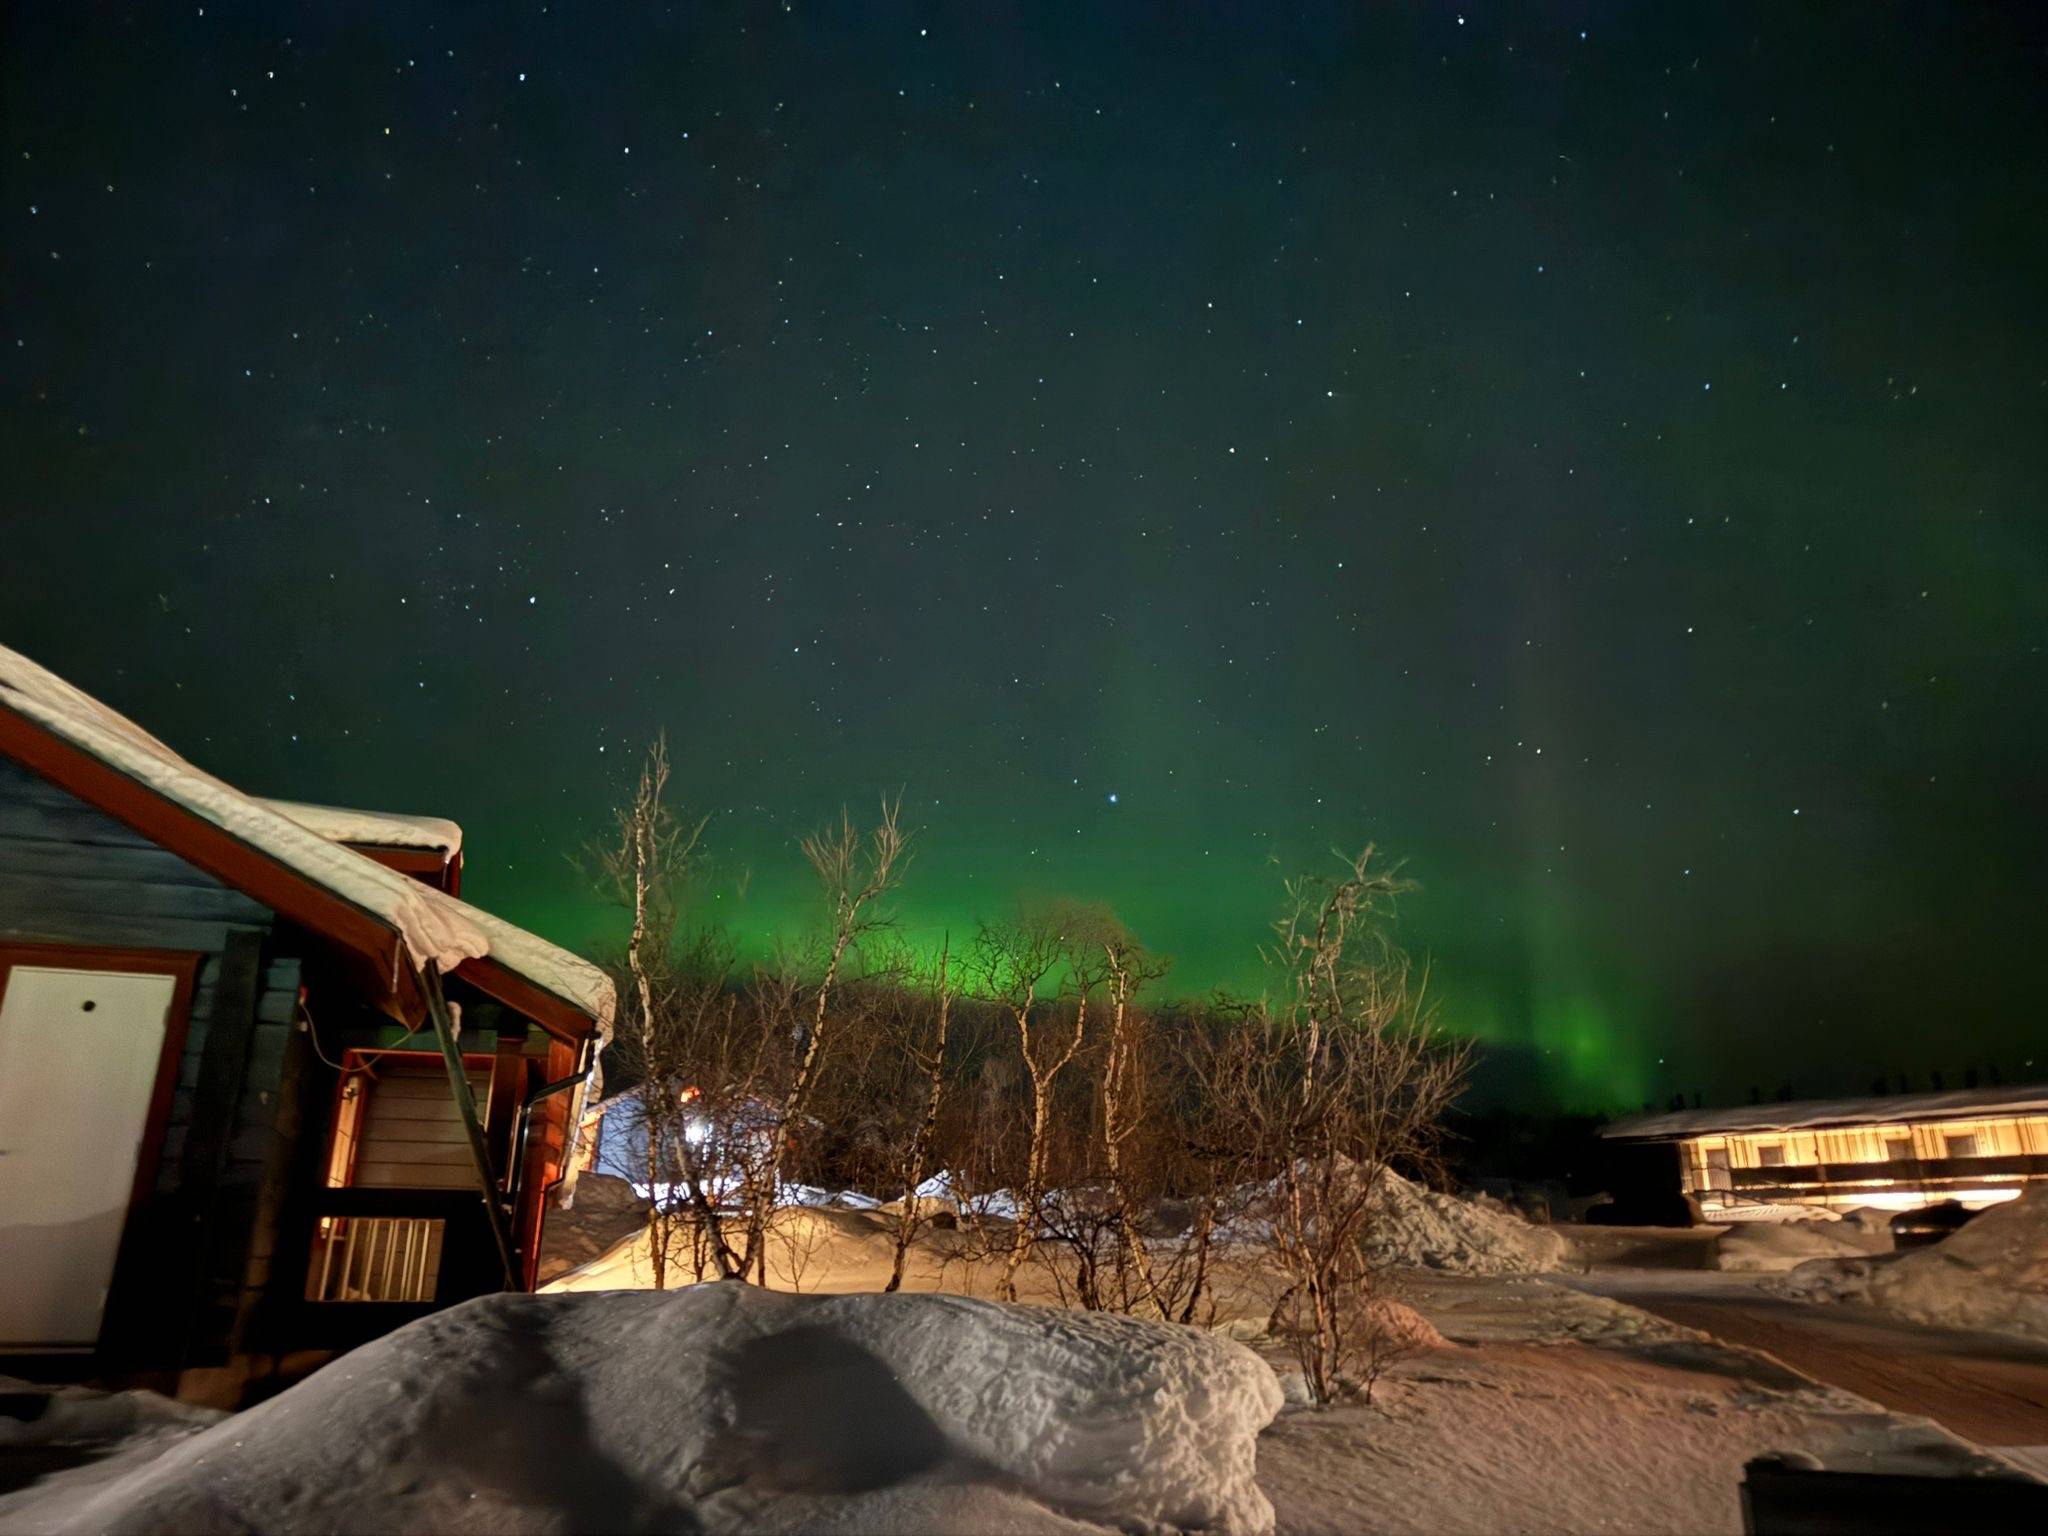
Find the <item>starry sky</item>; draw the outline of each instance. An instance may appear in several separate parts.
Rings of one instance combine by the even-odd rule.
[[[1175,965],[1170,989],[1251,988],[1282,873],[1375,838],[1421,883],[1400,913],[1450,1022],[1488,1044],[1481,1093],[1525,1106],[1629,1107],[1681,1091],[1863,1090],[1873,1075],[1997,1064],[2015,1081],[2043,1037],[2039,974],[2048,845],[2048,323],[2048,20],[2032,5],[534,5],[19,4],[0,23],[0,637],[132,715],[193,759],[254,792],[454,816],[468,828],[471,897],[578,946],[616,929],[571,865],[648,737],[668,731],[684,802],[712,815],[701,907],[758,949],[800,933],[809,913],[795,836],[899,786],[921,842],[899,912],[921,940],[1044,896],[1105,900]]]

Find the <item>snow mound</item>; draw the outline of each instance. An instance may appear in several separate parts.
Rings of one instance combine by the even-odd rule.
[[[1883,1213],[1854,1213],[1838,1218],[1781,1222],[1754,1221],[1732,1226],[1717,1240],[1716,1267],[1723,1271],[1772,1272],[1788,1270],[1813,1259],[1855,1258],[1890,1252],[1893,1245],[1888,1221]]]
[[[1364,1239],[1373,1259],[1382,1264],[1481,1275],[1540,1273],[1562,1268],[1570,1254],[1569,1242],[1551,1228],[1534,1225],[1513,1214],[1429,1190],[1386,1169],[1375,1194],[1376,1213]]]
[[[2038,1186],[2022,1198],[1990,1208],[1936,1245],[1908,1252],[1870,1275],[1869,1299],[1881,1307],[1922,1322],[1955,1328],[2010,1333],[2048,1340],[2048,1186]]]
[[[288,1530],[478,1533],[595,1530],[785,1531],[1198,1529],[1225,1534],[1271,1532],[1273,1511],[1254,1481],[1255,1439],[1282,1403],[1273,1371],[1248,1350],[1195,1330],[1125,1318],[927,1295],[794,1297],[725,1282],[672,1292],[487,1297],[423,1319],[350,1354],[273,1400],[199,1435],[63,1511],[66,1528],[115,1532]],[[15,1508],[12,1523],[34,1529],[34,1510]]]
[[[1816,1260],[1799,1266],[1778,1286],[1784,1293],[1811,1300],[1865,1302],[1921,1323],[1964,1330],[2006,1333],[2048,1341],[2048,1186],[2039,1186],[2018,1199],[1991,1207],[1938,1244],[1886,1258]]]

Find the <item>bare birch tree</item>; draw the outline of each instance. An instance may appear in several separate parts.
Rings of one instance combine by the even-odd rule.
[[[929,1172],[947,1085],[947,1047],[957,983],[951,970],[950,941],[942,944],[926,1007],[913,1006],[897,1010],[900,1031],[895,1047],[923,1088],[923,1102],[903,1152],[900,1170],[901,1205],[894,1240],[891,1273],[883,1291],[897,1292],[903,1281],[908,1252],[925,1220],[924,1199],[920,1192]]]
[[[862,938],[888,922],[878,904],[898,880],[909,842],[899,823],[900,799],[884,800],[877,824],[864,835],[843,810],[838,826],[804,838],[802,847],[827,900],[829,926],[821,971],[810,991],[808,1010],[793,1029],[794,1060],[781,1100],[767,1125],[761,1160],[765,1176],[749,1194],[741,1272],[765,1277],[767,1235],[790,1151],[792,1134],[808,1111],[833,1029],[832,1003],[848,956]]]
[[[1146,1067],[1142,1036],[1143,1018],[1134,1005],[1139,989],[1166,974],[1166,964],[1144,953],[1133,938],[1119,926],[1111,926],[1101,938],[1107,984],[1107,1025],[1098,1117],[1108,1191],[1115,1212],[1120,1246],[1117,1265],[1134,1273],[1138,1291],[1157,1316],[1169,1316],[1169,1303],[1159,1287],[1142,1228],[1143,1197],[1133,1178],[1132,1160],[1136,1141],[1146,1129]]]
[[[1287,1285],[1274,1310],[1274,1326],[1292,1345],[1313,1401],[1323,1405],[1373,1371],[1357,1364],[1385,1333],[1369,1229],[1383,1207],[1382,1187],[1393,1164],[1425,1165],[1438,1149],[1442,1118],[1459,1091],[1468,1053],[1438,1030],[1421,981],[1385,931],[1387,908],[1405,884],[1366,848],[1337,879],[1292,882],[1270,955],[1281,981],[1277,1002],[1252,1009],[1227,1043],[1215,1070],[1225,1133],[1252,1149],[1269,1182],[1262,1210],[1270,1251]]]
[[[761,1041],[731,984],[733,957],[723,937],[706,931],[680,954],[667,1006],[658,1014],[659,1077],[671,1086],[672,1102],[663,1132],[665,1153],[682,1187],[681,1224],[671,1229],[670,1262],[687,1256],[693,1281],[710,1274],[729,1279],[739,1274],[739,1257],[728,1234],[725,1204],[746,1179],[750,1146],[745,1117],[763,1072]]]
[[[665,1016],[672,1002],[673,954],[682,890],[692,871],[705,822],[683,823],[666,801],[671,765],[664,735],[649,748],[630,798],[615,811],[617,842],[596,851],[594,862],[601,885],[631,913],[624,965],[626,972],[624,1050],[638,1079],[631,1096],[643,1145],[640,1169],[648,1186],[647,1234],[655,1288],[663,1289],[677,1207],[663,1192],[673,1184],[663,1153],[677,1142],[679,1109],[672,1030],[665,1028]],[[700,1188],[694,1201],[705,1204]]]
[[[1017,1273],[1031,1251],[1042,1215],[1055,1093],[1061,1076],[1079,1054],[1086,1035],[1089,1001],[1100,978],[1101,958],[1085,951],[1077,940],[1093,921],[1074,908],[1021,913],[1008,923],[984,927],[977,942],[978,968],[987,994],[1005,1008],[1014,1023],[1028,1086],[1028,1141],[1021,1185],[1013,1191],[1015,1218],[1001,1286],[1004,1300],[1017,1299]],[[1050,999],[1045,994],[1064,965],[1074,970],[1065,992],[1071,996],[1070,1008],[1056,987]]]

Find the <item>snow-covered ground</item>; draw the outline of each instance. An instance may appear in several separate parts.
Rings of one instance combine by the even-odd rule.
[[[184,1404],[147,1391],[106,1392],[75,1386],[42,1389],[27,1381],[0,1376],[0,1462],[0,1531],[13,1529],[8,1509],[53,1498],[69,1506],[157,1459],[185,1439],[201,1433],[227,1417],[218,1410]],[[28,1492],[10,1500],[5,1490],[34,1483],[43,1480]]]
[[[2009,1476],[2012,1469],[1926,1422],[1885,1413],[1852,1396],[1806,1385],[1774,1365],[1597,1297],[1579,1296],[1542,1280],[1441,1279],[1415,1299],[1454,1342],[1452,1349],[1398,1365],[1376,1391],[1374,1406],[1285,1413],[1259,1438],[1259,1481],[1276,1508],[1277,1530],[1299,1536],[1362,1532],[1735,1532],[1743,1530],[1739,1490],[1745,1461],[1772,1452],[1799,1452],[1830,1468]]]
[[[178,1422],[102,1465],[64,1472],[0,1501],[0,1532],[215,1530],[931,1530],[989,1532],[1716,1531],[1739,1531],[1743,1463],[1782,1452],[1831,1468],[2014,1477],[2014,1467],[1927,1421],[1893,1413],[1620,1301],[1526,1272],[1532,1241],[1568,1268],[1584,1262],[1564,1237],[1485,1206],[1410,1198],[1395,1232],[1417,1258],[1397,1286],[1418,1317],[1405,1355],[1379,1381],[1372,1404],[1308,1410],[1282,1385],[1293,1364],[1266,1331],[1259,1278],[1224,1266],[1216,1327],[1203,1330],[934,1292],[994,1288],[995,1270],[968,1231],[933,1229],[913,1249],[908,1294],[878,1296],[893,1251],[891,1214],[828,1198],[788,1213],[774,1292],[713,1283],[661,1294],[621,1289],[649,1284],[633,1200],[599,1201],[611,1180],[588,1181],[578,1251],[598,1254],[559,1281],[562,1294],[491,1298],[429,1319],[351,1354],[270,1403],[211,1427]],[[1980,1242],[1991,1270],[2024,1244],[1994,1228]],[[1050,1301],[1055,1291],[1035,1265],[1025,1272],[1032,1295]]]
[[[1369,1407],[1280,1410],[1280,1353],[1165,1324],[939,1296],[792,1297],[723,1283],[674,1292],[489,1298],[424,1321],[354,1353],[274,1401],[204,1430],[187,1424],[152,1448],[0,1499],[0,1532],[746,1530],[1106,1533],[1111,1530],[1254,1532],[1738,1531],[1742,1463],[1761,1453],[1792,1452],[1833,1468],[2011,1476],[2011,1469],[1924,1421],[1890,1414],[1627,1306],[1531,1277],[1462,1277],[1418,1274],[1408,1294],[1444,1339],[1392,1368]]]

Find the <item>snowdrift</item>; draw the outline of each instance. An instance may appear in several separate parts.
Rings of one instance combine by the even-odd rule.
[[[1387,1169],[1375,1194],[1376,1217],[1367,1232],[1366,1243],[1376,1261],[1391,1265],[1477,1275],[1540,1273],[1563,1268],[1572,1251],[1567,1240],[1554,1230],[1529,1223],[1517,1215],[1427,1189]]]
[[[1789,1292],[1814,1300],[1862,1300],[1913,1320],[1937,1326],[2014,1334],[2048,1341],[2048,1186],[2039,1186],[2021,1198],[1988,1209],[1940,1243],[1886,1260],[1817,1261],[1799,1266],[1784,1283]]]
[[[1786,1271],[1812,1259],[1856,1258],[1891,1252],[1893,1245],[1887,1213],[1880,1211],[1852,1211],[1841,1217],[1783,1222],[1755,1221],[1731,1225],[1718,1240],[1715,1253],[1716,1267],[1723,1271],[1756,1272]]]
[[[212,1533],[289,1530],[475,1533],[520,1531],[1070,1531],[1180,1528],[1229,1533],[1269,1533],[1273,1510],[1254,1482],[1255,1438],[1282,1405],[1274,1372],[1244,1347],[1193,1330],[1117,1317],[926,1295],[795,1297],[728,1283],[670,1292],[487,1297],[419,1321],[350,1354],[273,1400],[195,1436],[138,1470],[55,1509],[7,1509],[9,1528]]]
[[[40,1411],[26,1418],[0,1412],[0,1451],[32,1447],[110,1445],[163,1434],[174,1436],[200,1431],[226,1417],[221,1411],[182,1403],[145,1390],[110,1392],[73,1385],[50,1389],[8,1376],[0,1376],[0,1396],[44,1400]]]

